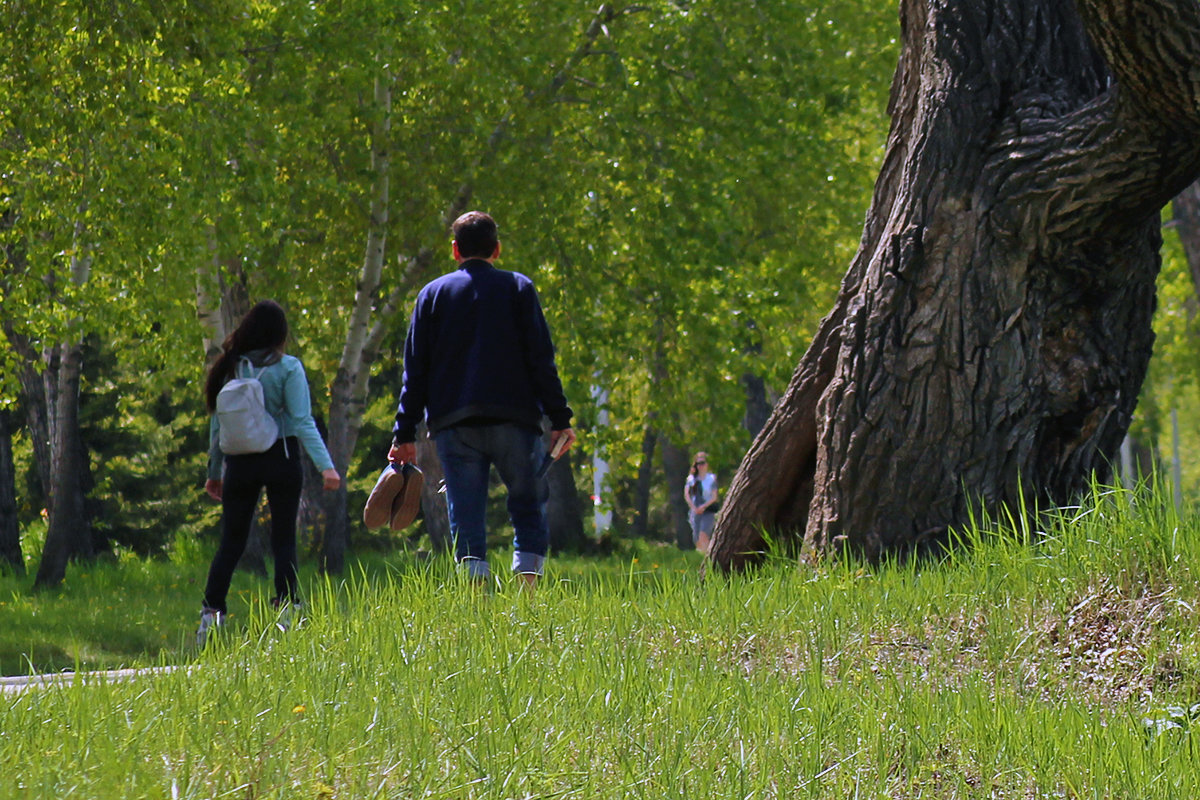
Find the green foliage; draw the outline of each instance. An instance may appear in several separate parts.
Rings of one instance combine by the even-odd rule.
[[[528,236],[546,237],[537,250],[547,254],[537,278],[557,334],[572,397],[587,398],[594,383],[608,390],[609,429],[597,432],[617,473],[629,474],[639,457],[642,429],[651,423],[686,448],[704,447],[726,463],[735,463],[749,439],[739,427],[744,408],[743,373],[755,373],[780,392],[853,254],[885,128],[885,76],[895,58],[891,16],[880,9],[844,3],[827,16],[802,16],[785,4],[721,5],[656,5],[613,29],[610,56],[595,79],[609,89],[579,107],[583,113],[555,140],[567,161],[556,174],[554,194],[539,193],[563,210],[552,229],[535,221]],[[500,207],[522,208],[517,196]]]
[[[444,214],[459,200],[497,213],[508,254],[502,265],[535,277],[559,344],[561,369],[591,451],[603,451],[620,475],[632,474],[647,424],[688,448],[702,444],[731,469],[744,447],[742,375],[751,371],[781,389],[853,251],[882,141],[887,80],[895,55],[893,12],[860,0],[804,15],[779,0],[749,4],[656,2],[595,8],[574,3],[426,3],[412,8],[371,0],[138,4],[10,2],[2,6],[17,19],[0,43],[0,76],[9,90],[0,101],[1,320],[36,351],[69,337],[95,336],[115,361],[147,379],[138,398],[88,411],[98,451],[113,445],[121,454],[100,460],[96,497],[110,513],[156,491],[132,453],[162,453],[152,420],[166,391],[200,379],[196,290],[212,295],[240,272],[252,297],[275,296],[290,310],[320,409],[334,376],[363,257],[372,188],[370,129],[384,111],[374,103],[377,82],[392,88],[387,263],[401,267],[424,250],[436,255],[423,275],[388,266],[379,294],[408,293],[450,265]],[[375,368],[379,390],[396,367],[406,314],[372,320],[389,327],[391,343]],[[199,407],[180,394],[168,430],[192,432]],[[0,362],[0,398],[13,401],[19,360],[8,353]],[[592,384],[607,388],[611,425],[597,430]],[[161,522],[149,550],[178,523],[172,515]],[[358,456],[354,486],[375,472]]]
[[[1196,794],[1194,705],[1200,693],[1200,658],[1192,610],[1199,601],[1200,527],[1152,493],[1131,494],[1098,488],[1087,504],[1049,519],[1026,540],[1002,524],[982,523],[966,533],[976,545],[938,563],[891,564],[868,570],[850,562],[811,568],[778,559],[754,574],[700,579],[695,555],[642,544],[606,562],[553,559],[545,583],[531,596],[505,580],[487,594],[456,581],[446,562],[419,564],[404,557],[364,565],[336,584],[305,574],[310,600],[306,625],[283,635],[271,623],[264,584],[238,584],[232,621],[208,650],[195,656],[183,644],[196,622],[184,576],[198,577],[198,565],[129,563],[90,572],[57,595],[29,595],[9,578],[0,581],[0,637],[17,628],[71,641],[80,666],[111,665],[89,643],[109,640],[146,651],[120,663],[183,667],[122,682],[87,681],[7,695],[0,712],[4,796],[48,799],[66,791],[103,799],[169,792],[180,797],[212,797],[252,787],[256,797],[760,797],[1187,797]]]
[[[118,363],[113,352],[97,346],[86,353],[81,426],[98,484],[91,493],[96,534],[118,547],[143,555],[161,555],[171,543],[172,536],[185,532],[194,535],[217,527],[219,507],[204,496],[197,477],[205,475],[209,424],[198,401],[199,385],[175,378],[175,384],[162,387],[148,403],[145,393],[154,391],[157,381],[139,369],[140,365]]]
[[[1170,228],[1164,230],[1163,265],[1158,284],[1158,304],[1155,320],[1155,351],[1130,432],[1150,447],[1165,473],[1170,469],[1175,455],[1172,410],[1178,423],[1181,485],[1184,495],[1189,498],[1200,496],[1200,460],[1194,456],[1200,452],[1200,361],[1200,323],[1197,318],[1198,309],[1197,288],[1177,234]],[[1164,222],[1169,216],[1167,208],[1164,212]]]

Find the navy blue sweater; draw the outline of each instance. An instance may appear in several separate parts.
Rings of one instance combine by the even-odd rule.
[[[471,421],[508,421],[541,429],[543,414],[549,417],[554,431],[570,427],[571,415],[556,367],[550,333],[532,282],[522,274],[501,270],[478,258],[462,262],[459,269],[426,285],[418,295],[405,343],[403,384],[393,434],[395,443],[414,442],[418,423],[425,417],[429,433]]]

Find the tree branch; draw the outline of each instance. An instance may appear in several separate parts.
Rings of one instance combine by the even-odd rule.
[[[985,170],[986,180],[996,180],[1014,208],[1024,208],[1025,218],[1011,224],[1034,224],[1036,234],[1070,238],[1115,227],[1153,215],[1200,173],[1200,14],[1200,5],[1193,0],[1079,0],[1079,12],[1090,38],[1105,58],[1114,80],[1089,103],[1060,114],[1049,97],[1030,93],[1014,108]]]
[[[1200,133],[1200,4],[1193,0],[1079,0],[1077,5],[1087,31],[1104,56],[1119,85],[1123,110],[1132,122],[1140,121],[1160,130],[1165,127],[1173,130],[1174,134],[1195,137]]]

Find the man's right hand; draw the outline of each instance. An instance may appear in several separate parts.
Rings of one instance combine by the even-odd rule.
[[[416,463],[416,447],[414,442],[407,442],[409,443],[397,444],[393,443],[388,455],[388,460],[393,464]]]

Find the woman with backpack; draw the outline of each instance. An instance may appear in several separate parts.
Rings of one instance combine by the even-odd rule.
[[[234,569],[245,548],[261,492],[265,487],[271,518],[270,542],[275,565],[273,604],[286,625],[294,606],[300,603],[297,572],[296,524],[302,485],[301,446],[322,474],[324,490],[336,490],[342,483],[311,414],[309,387],[301,361],[283,352],[289,332],[285,312],[277,302],[266,300],[256,303],[222,345],[222,352],[211,366],[205,385],[206,405],[211,414],[208,472],[204,490],[222,505],[222,538],[209,570],[197,638],[198,645],[203,645],[211,631],[225,621],[227,596]],[[277,427],[258,443],[253,441],[264,425],[269,429],[272,421]]]

